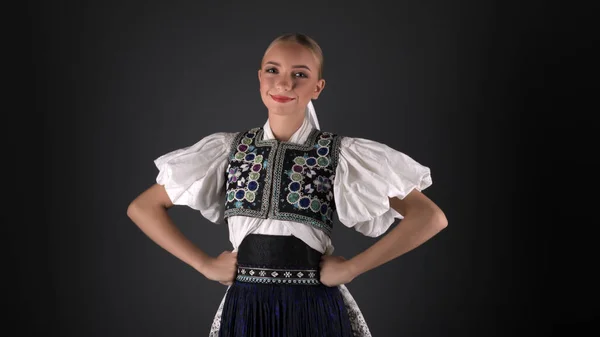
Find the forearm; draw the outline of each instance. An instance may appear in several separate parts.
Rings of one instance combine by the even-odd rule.
[[[168,210],[161,206],[144,204],[142,201],[131,205],[128,209],[127,214],[138,227],[151,239],[160,246],[175,256],[195,269],[202,273],[205,264],[209,256],[190,241],[183,234],[174,223],[168,214]]]
[[[419,246],[431,238],[443,229],[446,225],[446,221],[445,217],[441,211],[434,209],[412,213],[404,218],[401,223],[394,228],[387,234],[366,250],[347,261],[350,269],[354,277],[379,266],[412,250]]]

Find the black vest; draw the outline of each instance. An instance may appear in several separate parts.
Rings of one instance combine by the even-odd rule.
[[[300,222],[323,230],[327,235],[331,234],[333,222],[332,217],[336,209],[333,191],[333,187],[342,136],[313,129],[304,144],[299,144],[263,139],[263,127],[239,133],[233,141],[226,174],[226,196],[224,218],[238,215]]]

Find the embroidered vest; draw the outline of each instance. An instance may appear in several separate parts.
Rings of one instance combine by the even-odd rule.
[[[339,145],[342,137],[334,134],[314,129],[310,134],[304,144],[299,144],[263,139],[264,132],[262,127],[239,133],[233,141],[230,156],[230,160],[226,173],[226,196],[224,218],[237,215],[293,221],[313,226],[330,235],[333,223],[332,218],[335,208],[333,188],[339,152]]]

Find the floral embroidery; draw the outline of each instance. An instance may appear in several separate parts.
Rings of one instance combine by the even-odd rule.
[[[241,174],[241,171],[237,168],[229,168],[228,181],[229,183],[236,182]]]
[[[285,198],[284,200],[296,210],[310,210],[319,218],[320,222],[330,226],[332,222],[332,215],[335,207],[331,204],[333,197],[333,181],[335,178],[335,168],[332,164],[332,159],[330,158],[332,142],[332,134],[328,133],[322,133],[319,137],[310,151],[305,151],[301,156],[297,156],[287,164],[285,162],[282,166],[287,166],[291,165],[291,168],[285,173],[288,179],[287,189],[283,191]]]
[[[341,137],[314,129],[304,144],[287,143],[274,140],[263,140],[263,128],[256,128],[249,131],[238,134],[233,144],[228,168],[226,172],[227,180],[225,218],[235,215],[241,215],[301,222],[321,229],[330,234],[333,222],[332,216],[335,209],[333,193],[333,186]]]
[[[331,187],[332,187],[329,179],[325,177],[321,176],[318,176],[316,180],[313,182],[317,188],[317,191],[321,192],[325,192],[330,191]]]
[[[267,163],[263,155],[258,153],[256,147],[252,145],[258,129],[253,129],[246,133],[238,143],[227,169],[227,183],[228,183],[226,203],[232,205],[236,208],[243,208],[246,202],[253,203],[256,199],[256,193],[260,187],[260,182],[261,172]]]

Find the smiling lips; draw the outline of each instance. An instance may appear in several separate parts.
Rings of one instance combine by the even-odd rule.
[[[292,98],[284,96],[275,95],[271,95],[272,99],[278,102],[282,103],[286,103],[291,101],[295,99],[293,98]]]

